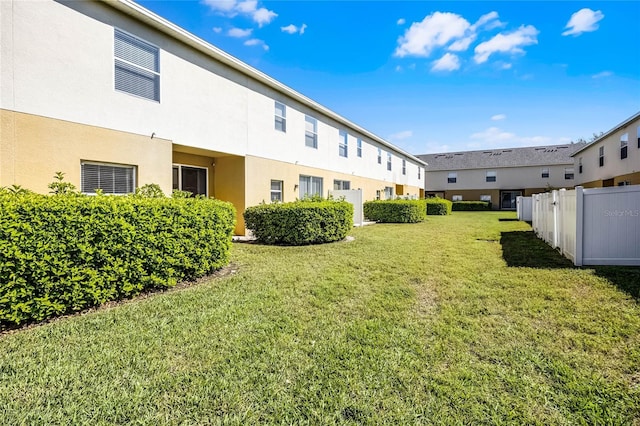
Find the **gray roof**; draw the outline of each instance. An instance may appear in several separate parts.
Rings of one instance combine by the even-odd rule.
[[[572,143],[570,144],[545,146],[496,149],[492,149],[446,153],[417,155],[417,157],[428,163],[427,171],[476,169],[511,167],[555,165],[566,165],[573,164],[572,153],[584,147],[585,143]]]

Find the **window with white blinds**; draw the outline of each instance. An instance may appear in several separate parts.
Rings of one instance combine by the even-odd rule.
[[[115,84],[115,89],[123,92],[160,102],[159,49],[137,38],[116,29],[115,28],[114,38]]]
[[[300,200],[306,197],[317,196],[323,196],[323,179],[320,177],[299,175],[299,190]]]
[[[83,163],[81,165],[81,192],[89,194],[95,193],[98,188],[105,194],[127,194],[135,191],[135,184],[136,166],[115,165],[96,163]]]

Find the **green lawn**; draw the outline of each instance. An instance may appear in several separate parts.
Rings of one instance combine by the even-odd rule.
[[[455,213],[449,217],[430,216],[426,223],[410,225],[376,225],[353,230],[354,241],[307,247],[271,247],[254,244],[235,244],[232,256],[234,273],[189,287],[0,336],[0,423],[7,424],[390,424],[640,424],[640,268],[576,268],[534,237],[526,223],[497,219],[514,217],[512,213]]]

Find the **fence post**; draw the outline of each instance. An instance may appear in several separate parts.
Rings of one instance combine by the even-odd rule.
[[[552,206],[553,228],[553,236],[552,243],[554,248],[558,248],[558,210],[558,191],[553,189],[552,194]]]
[[[575,252],[574,266],[583,266],[583,242],[584,220],[584,195],[582,186],[578,186],[575,188],[576,194],[576,226],[575,243],[575,247],[574,254]]]

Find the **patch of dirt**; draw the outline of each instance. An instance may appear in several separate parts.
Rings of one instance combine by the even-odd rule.
[[[237,273],[238,269],[238,265],[232,263],[208,275],[189,281],[178,282],[174,287],[166,289],[156,289],[144,292],[132,298],[114,301],[110,301],[98,306],[93,307],[80,311],[56,317],[40,322],[29,323],[19,326],[5,326],[5,328],[0,328],[0,338],[6,335],[37,327],[49,323],[51,323],[72,317],[86,315],[95,312],[109,309],[130,303],[149,298],[161,293],[171,293],[202,284],[211,280],[225,277]]]
[[[415,308],[417,313],[422,316],[431,315],[436,310],[438,303],[438,295],[432,282],[425,282],[419,279],[413,279],[412,283],[416,292],[416,304]]]

